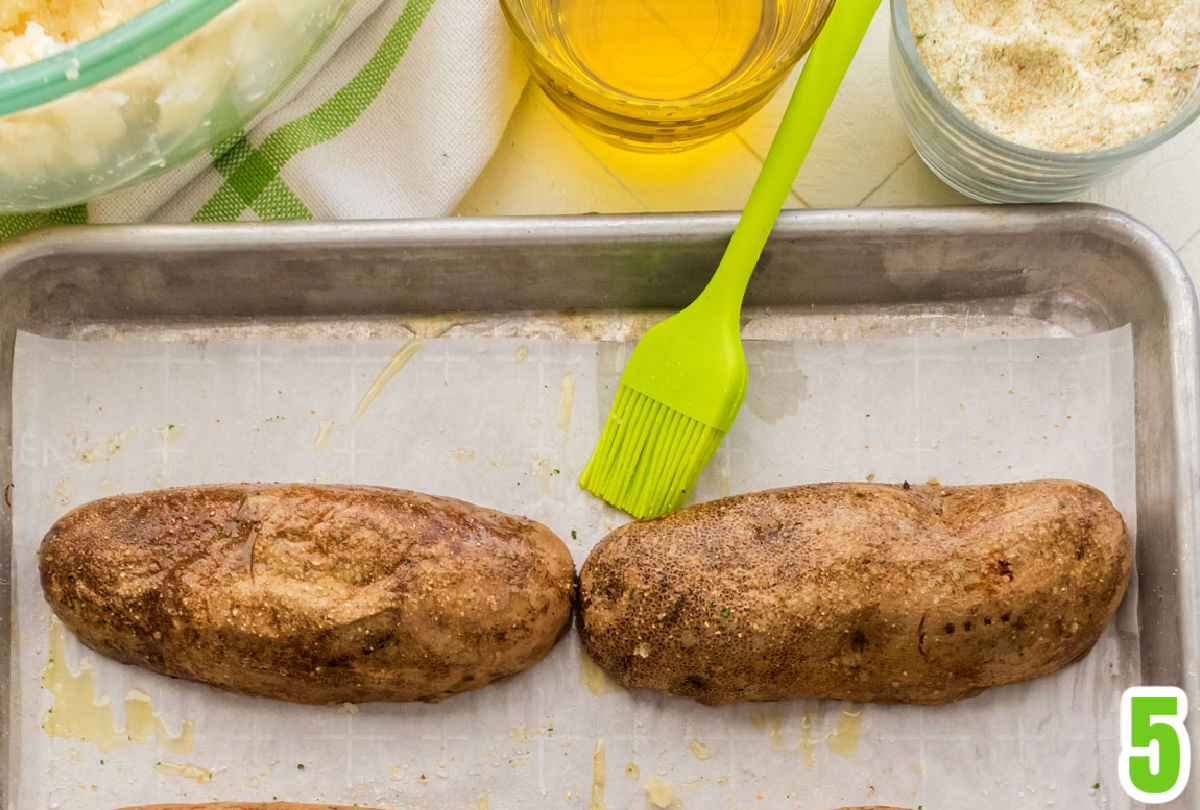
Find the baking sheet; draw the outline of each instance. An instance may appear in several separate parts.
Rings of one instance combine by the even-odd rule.
[[[36,577],[36,547],[51,522],[73,506],[106,494],[201,482],[278,480],[382,484],[455,496],[543,521],[564,538],[579,564],[595,541],[626,518],[579,491],[573,480],[595,442],[629,347],[620,343],[481,337],[427,339],[353,422],[378,375],[404,346],[404,341],[57,341],[21,333],[16,346],[14,390],[14,566],[19,648],[14,656],[16,808],[108,808],[155,801],[261,800],[322,801],[385,807],[649,807],[793,807],[819,810],[862,802],[935,807],[1131,807],[1114,780],[1118,696],[1139,670],[1134,597],[1084,661],[1048,679],[997,689],[955,705],[937,708],[864,706],[812,701],[706,708],[681,699],[618,690],[587,667],[573,633],[540,665],[512,680],[435,705],[296,706],[226,694],[117,664],[83,649],[68,633],[58,663],[68,663],[66,695],[93,672],[95,697],[113,703],[113,731],[104,735],[59,710],[44,680],[53,629]],[[1106,491],[1134,529],[1132,354],[1129,331],[1122,330],[1079,338],[930,337],[850,342],[750,342],[751,389],[742,415],[697,487],[697,499],[779,485],[824,480],[994,482],[1053,476],[1080,478]],[[148,702],[164,726],[140,743],[146,717],[125,717]],[[42,726],[81,736],[90,740],[50,737]]]

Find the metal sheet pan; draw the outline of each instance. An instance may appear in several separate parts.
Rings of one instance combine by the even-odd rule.
[[[0,255],[0,373],[9,391],[0,401],[5,469],[11,468],[11,386],[13,342],[18,328],[49,336],[96,338],[131,335],[160,340],[203,335],[278,337],[383,336],[409,329],[428,335],[452,322],[519,324],[584,337],[635,335],[656,313],[685,304],[704,282],[736,220],[727,214],[262,226],[86,228],[51,231],[15,242]],[[1134,338],[1138,541],[1142,683],[1180,685],[1198,702],[1200,673],[1195,544],[1200,454],[1197,406],[1197,312],[1194,292],[1176,256],[1149,231],[1120,214],[1091,206],[1051,208],[798,212],[783,216],[747,295],[748,315],[782,319],[793,334],[833,340],[1003,328],[1012,335],[1089,334],[1129,324]],[[8,719],[11,715],[10,645],[0,645],[0,758],[10,776]],[[0,605],[11,606],[11,514],[6,504],[0,541]],[[1200,794],[1192,790],[1175,806],[1200,808]],[[6,782],[0,778],[0,807],[10,806]]]

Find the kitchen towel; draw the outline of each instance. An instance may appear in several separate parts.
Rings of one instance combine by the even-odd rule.
[[[208,154],[162,176],[80,206],[54,211],[0,216],[0,238],[58,223],[210,222],[359,219],[443,216],[450,213],[478,176],[497,145],[527,77],[496,0],[359,0],[309,65],[257,120]]]

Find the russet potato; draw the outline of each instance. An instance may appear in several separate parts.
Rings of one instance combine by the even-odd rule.
[[[451,499],[377,487],[293,485],[197,486],[110,497],[82,505],[56,522],[42,542],[40,560],[43,591],[55,614],[89,647],[116,660],[239,693],[310,704],[380,701],[434,701],[514,675],[543,658],[568,627],[576,572],[564,543],[541,524]]]
[[[1101,634],[1122,599],[1131,572],[1132,548],[1122,517],[1102,492],[1073,481],[1044,480],[1017,484],[957,487],[823,483],[742,495],[700,504],[653,520],[624,524],[598,543],[581,569],[579,624],[585,646],[598,665],[626,687],[646,687],[712,704],[823,697],[860,702],[940,704],[970,696],[988,687],[1046,676],[1083,657]]]

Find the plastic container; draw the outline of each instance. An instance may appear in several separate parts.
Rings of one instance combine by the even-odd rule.
[[[1023,202],[1051,202],[1070,198],[1129,167],[1133,162],[1183,130],[1200,115],[1200,84],[1168,123],[1148,135],[1115,148],[1085,153],[1048,152],[1021,146],[991,134],[966,117],[940,92],[921,61],[909,21],[907,0],[891,0],[891,79],[902,116],[916,151],[933,172],[954,189],[977,200],[992,203]]]
[[[702,143],[734,128],[762,106],[813,42],[835,0],[499,0],[538,84],[566,115],[620,146],[646,151],[679,150]]]
[[[166,171],[212,148],[236,132],[262,110],[291,79],[335,27],[354,0],[167,0],[102,35],[39,61],[0,72],[0,212],[29,211],[78,203]]]

